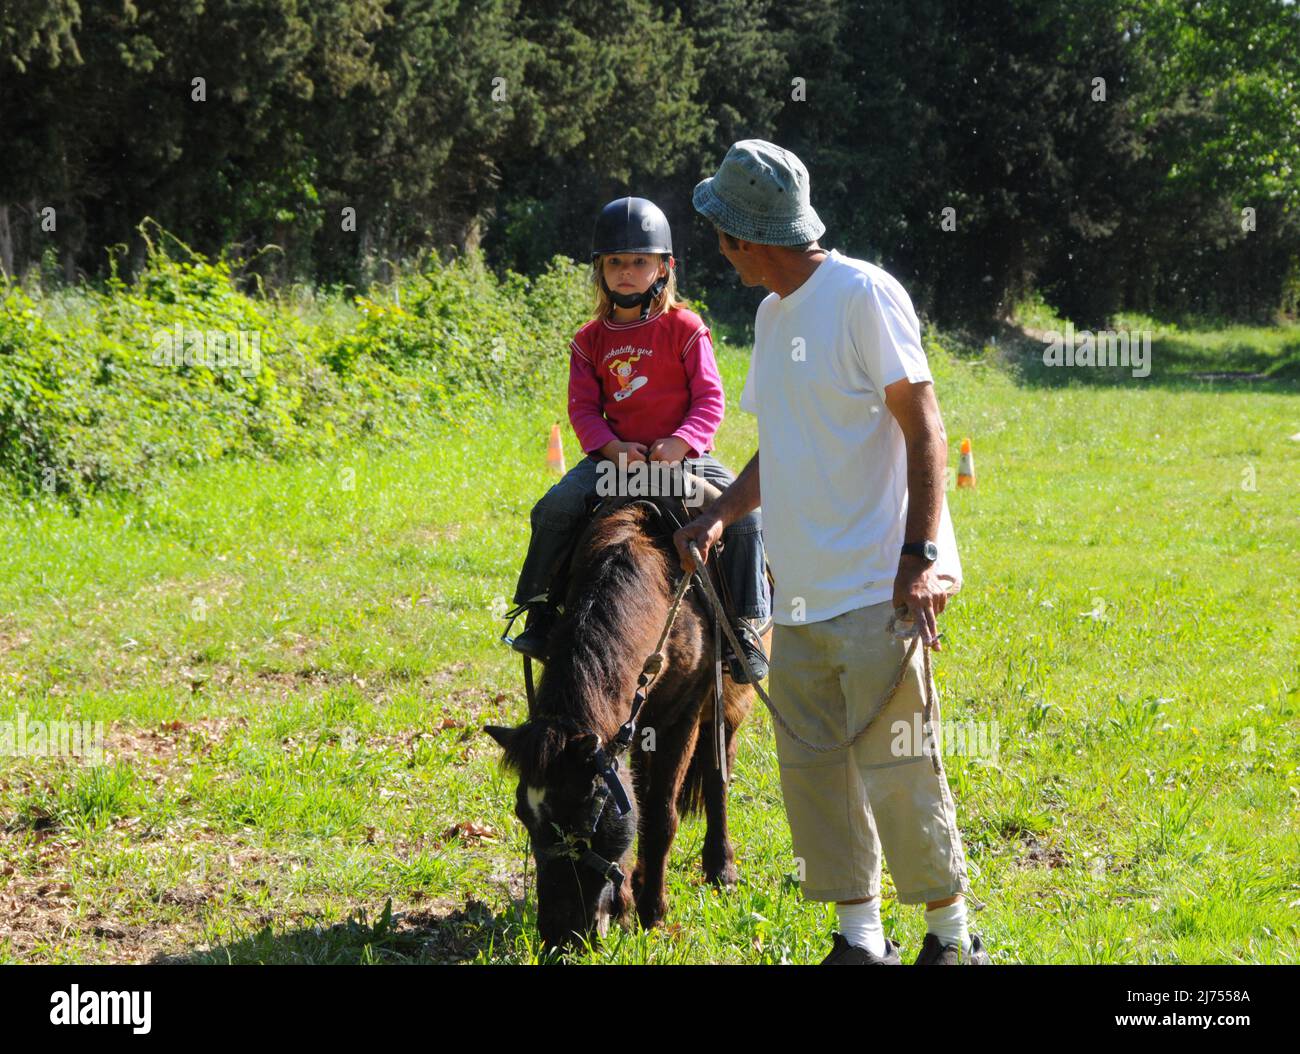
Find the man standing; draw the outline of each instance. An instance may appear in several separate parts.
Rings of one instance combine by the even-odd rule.
[[[914,309],[904,288],[883,269],[818,246],[824,227],[810,203],[808,171],[794,154],[760,139],[734,143],[716,174],[695,187],[693,204],[718,230],[720,248],[745,284],[770,290],[757,311],[752,359],[740,406],[758,416],[759,450],[714,507],[678,531],[674,539],[685,569],[691,540],[706,554],[727,525],[759,506],[762,494],[765,542],[776,586],[770,680],[773,703],[800,737],[820,745],[840,742],[865,725],[867,730],[854,746],[831,753],[812,752],[776,727],[783,795],[795,853],[804,862],[803,896],[836,903],[839,931],[823,964],[899,964],[899,950],[883,933],[879,911],[883,849],[901,903],[926,903],[927,933],[916,964],[988,964],[979,936],[969,934],[966,915],[967,871],[952,799],[937,750],[899,748],[894,726],[921,727],[926,691],[922,647],[940,648],[936,620],[961,572],[943,493],[948,448]],[[908,646],[891,631],[892,615],[904,607],[922,639],[896,693],[882,709]]]

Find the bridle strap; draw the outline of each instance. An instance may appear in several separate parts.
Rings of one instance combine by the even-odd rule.
[[[588,847],[580,857],[579,862],[594,869],[608,880],[613,882],[616,887],[621,887],[625,877],[620,867],[615,863],[605,859]]]

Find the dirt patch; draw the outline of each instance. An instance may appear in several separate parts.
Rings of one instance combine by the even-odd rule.
[[[106,961],[134,961],[147,945],[137,926],[104,914],[97,906],[80,904],[69,880],[71,855],[81,843],[76,838],[62,837],[54,826],[39,826],[34,830],[0,829],[0,943],[18,958],[44,947],[66,946],[81,937],[114,946]],[[96,955],[95,962],[106,958]]]
[[[310,901],[272,909],[244,902],[247,897],[260,902],[278,872],[298,869],[299,858],[246,844],[238,833],[219,832],[204,818],[183,815],[152,826],[139,816],[120,816],[94,834],[95,844],[84,844],[52,816],[28,815],[0,829],[0,948],[23,962],[73,958],[90,963],[186,962],[206,953],[203,944],[208,917],[218,910],[224,923],[250,935],[268,926],[288,939],[311,941],[312,930],[293,929],[312,906]],[[145,725],[114,721],[105,729],[104,761],[131,766],[144,783],[181,795],[195,763],[250,727],[249,717],[219,712],[227,701],[224,677],[208,712]],[[480,686],[454,686],[472,666],[466,661],[419,678],[432,705],[419,727],[365,736],[366,747],[410,755],[450,741],[452,758],[466,758],[480,737],[481,718],[500,722],[516,708],[510,695]],[[392,956],[398,961],[464,961],[501,920],[417,889],[404,892],[405,914],[394,904]],[[480,816],[445,817],[436,829],[418,834],[408,829],[367,828],[365,841],[400,856],[439,851],[450,845],[475,846],[493,856],[492,888],[512,900],[522,896],[522,872],[517,863],[497,859],[503,833],[488,826]],[[137,889],[86,875],[86,868],[122,853],[173,854],[194,854],[193,866],[167,879],[165,888]],[[377,686],[354,676],[317,678],[311,672],[250,679],[255,694],[278,695],[348,678],[372,696]],[[54,794],[67,772],[20,770],[0,772],[0,790]],[[314,735],[285,737],[286,750],[314,748],[319,740]],[[374,678],[384,689],[410,685],[409,678]]]
[[[1045,846],[1033,835],[1025,835],[1022,839],[1022,851],[1018,858],[1018,865],[1025,868],[1046,868],[1055,869],[1069,866],[1069,859],[1059,847]]]
[[[96,837],[137,847],[146,842],[204,848],[194,878],[142,900],[111,884],[95,884],[93,898],[77,891],[73,884],[72,864],[83,843],[56,828],[0,828],[0,944],[19,960],[44,961],[52,949],[86,963],[142,963],[168,951],[192,947],[201,937],[205,914],[214,903],[224,903],[232,892],[265,887],[266,879],[249,876],[251,870],[272,860],[265,850],[216,833],[209,825],[181,822],[160,833],[141,830],[139,817],[122,817]],[[223,911],[241,925],[248,922],[248,914],[225,904]],[[114,911],[114,905],[134,901],[133,919]],[[180,914],[177,919],[142,919],[138,916],[154,914],[153,902],[162,914]],[[100,843],[95,852],[112,856],[113,849]]]
[[[432,675],[431,682],[434,687],[441,687],[450,683],[460,674],[470,668],[470,663],[466,661],[461,661],[439,670]]]
[[[244,717],[204,717],[187,720],[177,719],[162,723],[152,728],[142,728],[121,724],[114,725],[105,735],[105,760],[130,763],[146,759],[176,760],[183,752],[205,756],[234,729],[247,728],[248,720]]]
[[[31,641],[31,635],[18,626],[12,615],[0,616],[0,655],[18,651],[26,647]]]
[[[54,955],[88,963],[186,962],[224,951],[204,944],[206,917],[219,907],[224,925],[244,934],[236,942],[241,945],[268,926],[275,931],[274,942],[290,949],[297,944],[320,947],[322,937],[350,944],[374,943],[381,956],[397,961],[458,962],[469,958],[506,924],[503,914],[474,899],[462,905],[446,896],[414,890],[394,899],[391,924],[382,934],[357,933],[354,920],[325,927],[310,901],[279,912],[259,906],[240,907],[245,894],[267,887],[266,869],[296,869],[301,862],[292,854],[279,855],[210,830],[183,826],[167,835],[189,846],[204,845],[203,861],[189,877],[140,901],[109,885],[95,887],[94,903],[76,892],[71,872],[72,856],[81,844],[76,839],[0,830],[0,946],[19,961],[44,961]],[[521,869],[502,860],[488,878],[507,904],[520,902],[524,893]],[[440,835],[429,835],[427,849],[451,840],[494,843],[494,832],[477,824],[459,824]],[[133,843],[140,833],[130,820],[120,820],[104,835]],[[373,896],[353,906],[354,917],[370,912],[369,926],[376,922],[377,901]],[[395,844],[392,851],[404,854],[422,848]],[[224,949],[238,956],[238,946]]]
[[[326,669],[309,665],[295,670],[259,670],[252,676],[256,682],[279,685],[296,690],[306,685],[312,686],[327,687],[351,683],[362,689],[366,689],[368,680],[352,672]]]

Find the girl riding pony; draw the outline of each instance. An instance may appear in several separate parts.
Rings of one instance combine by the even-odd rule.
[[[657,206],[643,198],[625,197],[606,204],[596,221],[591,256],[596,316],[576,333],[570,345],[569,418],[586,456],[538,500],[531,513],[532,536],[513,601],[528,613],[524,631],[510,641],[514,649],[544,662],[562,585],[554,580],[567,560],[591,496],[596,495],[602,460],[685,462],[685,469],[724,488],[735,476],[709,453],[724,412],[724,396],[708,328],[698,315],[677,302],[671,235],[667,218]],[[758,509],[725,530],[720,558],[723,577],[734,604],[737,636],[758,678],[767,676],[767,659],[760,640],[771,610]],[[736,683],[750,683],[742,662],[728,648],[727,667]]]

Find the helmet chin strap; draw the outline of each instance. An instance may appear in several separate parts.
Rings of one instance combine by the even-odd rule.
[[[640,320],[644,321],[647,317],[651,305],[662,293],[667,283],[667,276],[661,276],[643,293],[632,293],[626,294],[618,293],[610,289],[602,274],[601,281],[605,291],[613,303],[619,307],[628,308],[641,306]]]

